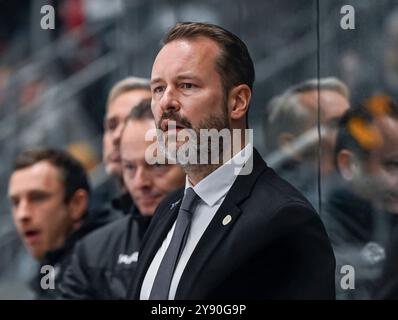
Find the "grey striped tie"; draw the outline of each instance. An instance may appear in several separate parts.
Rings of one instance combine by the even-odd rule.
[[[193,188],[187,188],[177,217],[176,224],[170,243],[161,262],[153,284],[149,299],[152,300],[167,300],[171,283],[175,268],[177,264],[186,242],[190,227],[194,206],[198,197]]]

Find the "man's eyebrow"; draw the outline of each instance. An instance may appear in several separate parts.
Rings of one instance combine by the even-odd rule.
[[[19,196],[16,194],[12,193],[8,193],[7,197],[8,197],[9,200],[14,200]]]
[[[104,119],[104,124],[108,123],[109,122],[117,120],[117,116],[113,115],[109,116],[105,116]]]
[[[135,164],[135,159],[127,159],[122,157],[121,160],[122,163],[125,164]]]
[[[186,74],[181,74],[176,76],[175,78],[176,80],[193,79],[197,79],[197,78],[194,74],[188,73],[184,73]],[[162,79],[160,78],[155,78],[150,81],[151,86],[162,81]]]
[[[185,73],[187,74],[182,74],[177,76],[176,78],[179,80],[188,79],[194,79],[198,78],[194,75],[190,73]]]
[[[30,196],[43,195],[49,195],[53,192],[46,190],[39,190],[35,189],[28,192],[29,197]]]
[[[159,78],[155,78],[150,81],[150,85],[156,84],[157,83],[161,81],[161,79]]]

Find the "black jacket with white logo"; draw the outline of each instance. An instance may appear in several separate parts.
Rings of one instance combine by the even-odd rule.
[[[97,230],[86,237],[76,245],[73,254],[71,264],[65,272],[60,286],[61,298],[66,299],[125,299],[127,287],[130,283],[134,275],[142,238],[150,222],[150,217],[142,216],[135,208],[132,213],[125,216],[102,228]]]
[[[118,218],[118,216],[115,210],[114,211],[103,209],[87,215],[83,222],[82,226],[71,234],[67,238],[62,246],[52,251],[46,253],[45,257],[40,261],[40,265],[36,273],[29,283],[31,289],[35,295],[34,299],[43,300],[56,299],[60,295],[59,288],[62,284],[62,280],[65,272],[71,262],[72,253],[75,245],[90,233],[102,227]]]

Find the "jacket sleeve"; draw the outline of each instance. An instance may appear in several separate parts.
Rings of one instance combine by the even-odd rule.
[[[77,299],[81,300],[88,299],[95,299],[94,291],[91,289],[92,280],[90,276],[90,269],[87,264],[86,257],[86,253],[84,247],[84,241],[80,241],[75,247],[72,255],[71,262],[65,271],[61,280],[59,287],[60,295],[60,299]]]

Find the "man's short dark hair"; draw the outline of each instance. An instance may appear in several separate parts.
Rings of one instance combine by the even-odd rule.
[[[25,151],[18,155],[14,163],[13,172],[30,167],[41,161],[46,161],[59,169],[60,175],[63,180],[65,193],[64,200],[65,203],[69,203],[72,197],[77,190],[82,189],[90,193],[90,188],[86,172],[82,164],[67,152],[62,150],[49,148],[33,148]]]
[[[342,149],[346,149],[352,152],[361,160],[366,160],[374,146],[369,138],[373,134],[370,127],[376,118],[382,116],[387,116],[398,120],[398,106],[390,97],[382,95],[374,96],[359,104],[347,110],[340,120],[338,126],[338,130],[335,149],[335,161],[338,154]]]
[[[209,38],[217,43],[220,48],[221,52],[220,56],[216,59],[216,68],[222,79],[225,92],[227,92],[234,86],[242,84],[247,84],[252,91],[255,76],[254,65],[248,50],[243,41],[235,35],[219,26],[213,24],[189,22],[177,23],[166,35],[163,42],[165,44],[178,39],[193,39],[199,37],[204,37]]]

